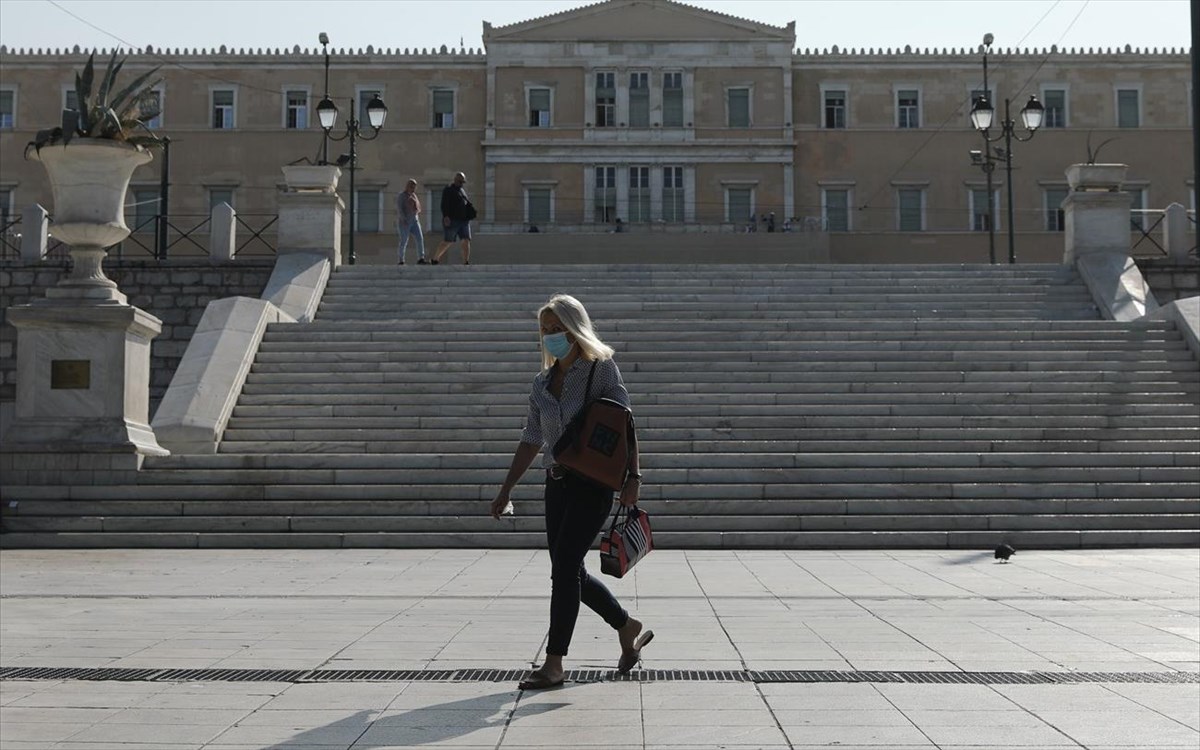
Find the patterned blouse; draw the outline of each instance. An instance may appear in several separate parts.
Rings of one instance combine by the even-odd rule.
[[[556,398],[550,391],[551,370],[542,371],[534,378],[529,399],[529,410],[526,424],[521,437],[521,442],[544,447],[542,466],[549,469],[554,463],[551,449],[563,434],[565,427],[583,406],[586,400],[603,397],[612,399],[631,409],[628,391],[624,384],[618,367],[612,359],[598,361],[592,383],[590,397],[586,398],[584,393],[592,364],[591,360],[579,355],[565,375],[560,398]]]

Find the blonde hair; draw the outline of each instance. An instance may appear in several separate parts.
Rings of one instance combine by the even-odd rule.
[[[611,359],[615,350],[604,343],[596,334],[590,317],[582,303],[572,296],[565,294],[555,294],[537,311],[538,325],[546,312],[554,313],[566,329],[576,340],[582,356],[589,360],[604,360]],[[542,347],[542,357],[543,369],[549,369],[557,360]],[[541,336],[539,327],[539,345],[541,345]]]

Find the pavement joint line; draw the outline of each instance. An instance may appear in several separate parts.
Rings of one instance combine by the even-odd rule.
[[[1117,683],[1166,684],[1200,684],[1200,672],[1167,671],[1151,672],[951,671],[864,670],[714,670],[646,669],[621,675],[614,670],[578,669],[566,671],[566,681],[578,683],[613,682],[684,682],[803,683],[944,684],[982,685],[1017,684],[1065,685]],[[516,682],[526,675],[528,670],[473,667],[449,669],[311,669],[62,667],[0,667],[0,681],[59,681],[64,680],[142,682],[275,682],[298,683],[362,682]]]

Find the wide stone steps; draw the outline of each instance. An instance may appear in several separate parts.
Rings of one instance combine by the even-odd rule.
[[[658,545],[704,548],[989,547],[1004,539],[1022,547],[1200,545],[1200,369],[1172,323],[1102,321],[1085,286],[1071,269],[1053,266],[452,266],[342,267],[331,278],[314,324],[269,326],[216,455],[149,458],[135,485],[64,484],[32,470],[27,484],[5,487],[3,546],[340,547],[543,547],[540,470],[535,467],[513,494],[517,517],[494,522],[486,512],[519,438],[539,357],[534,311],[554,292],[567,291],[586,303],[602,336],[613,346],[635,406],[646,484],[641,505],[653,515]]]
[[[989,452],[1016,453],[1033,451],[1062,452],[1185,452],[1195,448],[1195,440],[1060,440],[1056,441],[984,440],[839,440],[783,441],[754,440],[708,441],[664,441],[639,438],[639,448],[645,454],[667,453],[835,453],[864,452],[910,453]],[[239,430],[232,434],[228,430],[220,452],[226,454],[412,454],[427,451],[442,454],[470,454],[496,453],[511,455],[514,445],[512,439],[444,441],[417,440],[418,431],[396,432],[401,435],[412,435],[409,440],[387,439],[377,435],[354,435],[342,434],[355,431],[301,431]]]
[[[954,531],[771,531],[660,532],[655,535],[655,547],[697,549],[988,549],[1002,541],[1015,544],[1020,549],[1057,549],[1111,547],[1197,547],[1197,532],[1169,530]],[[279,548],[294,549],[338,548],[359,549],[398,548],[501,548],[528,549],[546,545],[544,532],[521,532],[507,529],[489,532],[428,532],[314,533],[286,532],[274,533],[170,532],[120,533],[114,532],[10,533],[0,537],[0,545],[9,548],[43,548],[78,549],[94,548],[261,549]]]

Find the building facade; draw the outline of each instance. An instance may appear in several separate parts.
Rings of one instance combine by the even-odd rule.
[[[664,0],[610,0],[590,6],[503,27],[484,26],[485,50],[343,50],[332,52],[328,90],[340,110],[337,135],[351,107],[361,110],[376,93],[388,104],[388,119],[377,139],[359,143],[355,212],[359,250],[365,260],[390,258],[394,237],[394,196],[411,176],[421,183],[428,226],[439,227],[438,196],[455,171],[466,172],[483,234],[516,235],[536,224],[543,233],[593,233],[614,231],[675,233],[765,231],[827,232],[835,260],[954,259],[964,246],[978,253],[988,229],[986,177],[969,154],[984,147],[967,114],[983,86],[982,50],[797,50],[795,23],[780,28]],[[1060,203],[1067,191],[1063,170],[1100,146],[1098,160],[1128,163],[1135,209],[1159,209],[1175,201],[1193,209],[1190,60],[1187,51],[992,50],[987,88],[1000,118],[1009,99],[1014,119],[1032,93],[1047,107],[1044,125],[1032,140],[1014,147],[1013,222],[1026,259],[1047,260],[1062,255]],[[161,65],[159,132],[170,137],[170,213],[173,225],[200,224],[212,206],[227,201],[252,226],[274,215],[283,164],[320,158],[323,140],[314,107],[326,92],[321,50],[222,50],[142,50],[130,54],[125,76]],[[0,50],[0,208],[9,218],[28,204],[52,205],[42,167],[19,156],[36,131],[58,121],[61,108],[72,105],[74,73],[86,59],[85,51]],[[131,186],[128,223],[145,231],[159,211],[160,160],[139,170]],[[1006,233],[1008,188],[1003,168],[993,174],[997,232]],[[331,143],[329,160],[348,150],[343,143]]]

